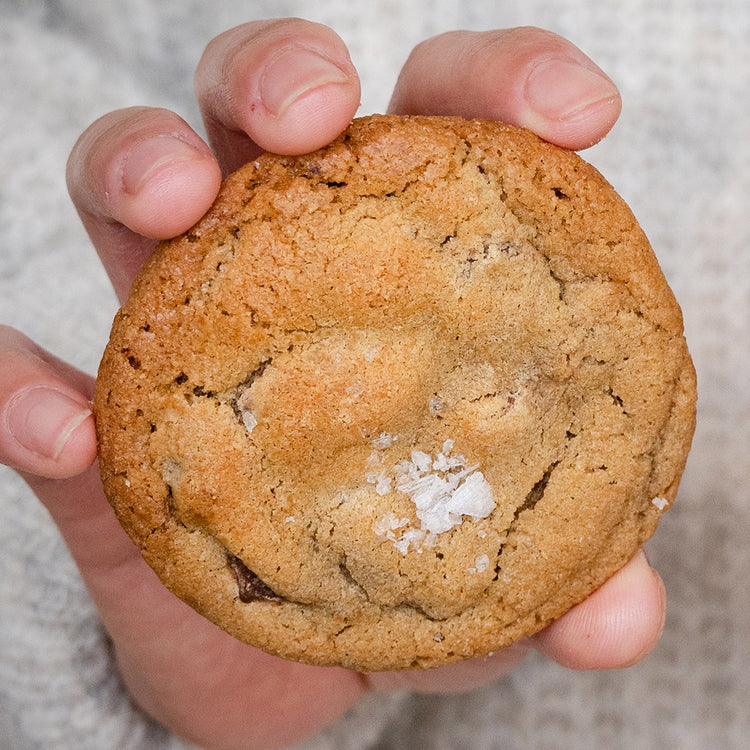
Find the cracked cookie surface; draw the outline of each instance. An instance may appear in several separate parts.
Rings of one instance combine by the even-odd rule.
[[[629,210],[599,174],[576,155],[545,143],[526,132],[489,122],[441,118],[375,116],[358,120],[328,148],[300,157],[263,156],[228,178],[212,211],[186,235],[162,245],[145,265],[115,322],[98,378],[95,406],[104,487],[121,523],[168,588],[239,639],[288,658],[367,670],[427,667],[489,653],[541,628],[587,596],[633,556],[674,498],[694,428],[695,378],[682,332],[681,314],[643,233]]]

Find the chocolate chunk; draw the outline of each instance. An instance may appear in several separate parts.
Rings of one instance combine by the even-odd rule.
[[[238,558],[228,553],[228,564],[237,578],[239,600],[245,603],[249,603],[260,600],[271,601],[281,601],[284,599],[278,595],[266,584]]]

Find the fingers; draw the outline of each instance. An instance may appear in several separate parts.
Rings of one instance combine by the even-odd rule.
[[[195,88],[214,153],[179,116],[162,109],[134,108],[109,114],[92,125],[75,145],[68,164],[69,191],[121,300],[126,295],[134,276],[159,239],[172,237],[188,229],[208,209],[218,190],[221,176],[264,150],[293,154],[306,152],[326,144],[346,127],[359,105],[359,80],[343,42],[330,28],[294,18],[249,23],[222,34],[209,44],[196,71]],[[391,104],[391,111],[489,117],[531,128],[546,139],[571,148],[581,148],[597,141],[609,130],[620,112],[620,97],[613,83],[574,45],[549,32],[526,28],[478,33],[454,31],[424,42],[415,49],[402,71]]]
[[[137,550],[119,526],[103,494],[96,464],[96,437],[90,402],[93,395],[93,379],[47,353],[17,331],[0,325],[0,462],[10,466],[21,474],[50,513],[63,535],[93,595],[107,589],[98,582],[105,581],[113,568],[125,569],[141,559]]]
[[[221,178],[219,168],[209,148],[180,117],[166,110],[147,108],[132,108],[108,114],[91,125],[78,140],[68,160],[67,183],[72,200],[121,300],[126,296],[135,275],[156,244],[155,240],[174,236],[188,229],[207,211],[217,194]]]
[[[77,475],[95,460],[96,444],[90,402],[94,387],[88,377],[43,351],[24,336],[11,328],[0,326],[0,461],[22,473],[58,479]]]
[[[346,128],[359,106],[360,94],[359,79],[343,41],[328,27],[298,19],[280,19],[245,24],[220,35],[208,45],[196,72],[195,89],[209,138],[225,171],[231,171],[263,150],[287,154],[306,153],[327,144]]]
[[[248,24],[224,33],[208,46],[196,72],[196,91],[215,154],[181,118],[168,110],[139,107],[112,112],[91,125],[80,138],[69,157],[67,176],[69,192],[118,295],[123,301],[139,268],[154,248],[157,240],[175,236],[189,229],[208,209],[218,193],[222,172],[232,170],[265,149],[290,154],[310,151],[329,142],[348,125],[359,104],[360,84],[343,42],[327,27],[294,19]]]
[[[248,23],[222,34],[209,44],[196,71],[195,88],[214,153],[179,116],[162,109],[136,108],[111,113],[93,124],[76,144],[68,164],[69,191],[120,299],[125,297],[134,276],[159,239],[174,236],[188,229],[206,212],[218,191],[221,175],[265,150],[294,154],[306,152],[326,144],[345,128],[359,107],[360,84],[343,41],[328,27],[296,19]],[[481,33],[451,32],[418,45],[402,71],[391,105],[393,111],[489,117],[528,127],[548,140],[573,148],[585,147],[603,137],[619,115],[620,99],[615,86],[590,60],[566,40],[538,29],[516,29]]]
[[[579,149],[593,145],[609,131],[619,115],[621,104],[620,96],[614,84],[593,62],[571,43],[556,35],[536,28],[518,28],[487,32],[451,32],[429,39],[416,47],[401,72],[389,108],[391,112],[421,114],[447,114],[494,119],[531,129],[546,140],[568,148]]]
[[[20,472],[55,520],[89,584],[96,579],[103,566],[121,565],[123,561],[140,557],[117,523],[103,494],[96,464],[96,437],[90,402],[93,395],[93,379],[57,359],[11,328],[0,326],[0,461]]]
[[[562,665],[574,669],[607,669],[631,666],[646,656],[656,645],[663,630],[666,612],[666,594],[661,578],[649,565],[644,552],[640,553],[590,597],[532,639],[535,648]]]

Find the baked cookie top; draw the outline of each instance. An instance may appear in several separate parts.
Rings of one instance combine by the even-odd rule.
[[[263,156],[228,177],[212,210],[186,235],[162,244],[143,268],[115,322],[98,377],[95,405],[103,483],[120,521],[167,587],[234,636],[275,654],[308,662],[369,670],[427,667],[489,653],[545,626],[593,591],[635,554],[674,498],[694,427],[695,380],[679,309],[647,241],[628,208],[596,170],[576,155],[519,130],[492,122],[443,118],[375,116],[358,120],[326,149],[299,157]]]

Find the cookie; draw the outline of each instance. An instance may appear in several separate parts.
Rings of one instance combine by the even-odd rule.
[[[674,499],[695,424],[695,375],[683,335],[681,312],[631,211],[598,173],[575,154],[546,143],[527,132],[491,122],[444,118],[375,116],[358,120],[326,149],[299,157],[264,155],[227,178],[212,210],[188,234],[161,245],[143,268],[115,321],[98,377],[95,405],[103,485],[120,522],[169,589],[238,639],[289,659],[364,670],[423,668],[488,654],[544,627],[596,589],[635,554]]]

